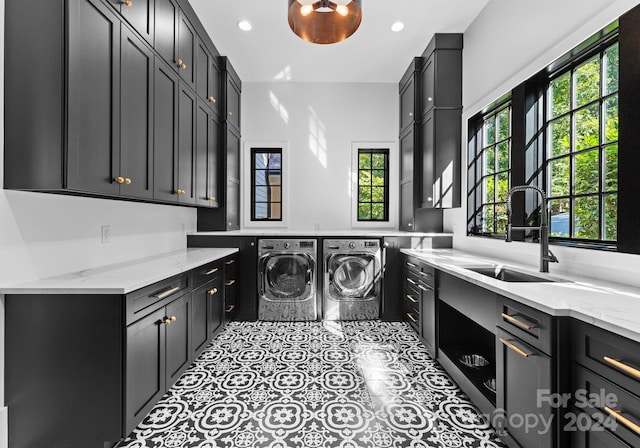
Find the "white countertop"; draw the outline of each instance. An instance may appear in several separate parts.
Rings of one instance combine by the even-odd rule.
[[[267,229],[261,228],[259,229],[247,229],[232,231],[197,232],[189,234],[199,236],[203,235],[220,236],[303,236],[313,237],[336,236],[371,237],[399,236],[419,238],[453,237],[453,233],[440,233],[408,232],[393,230],[352,229],[346,230],[305,230],[277,229],[279,228]]]
[[[156,282],[238,252],[238,248],[186,248],[164,254],[142,258],[61,275],[8,286],[0,288],[0,294],[126,294]]]
[[[471,254],[452,249],[434,249],[426,250],[402,249],[401,252],[415,257],[433,266],[442,271],[547,313],[554,316],[569,316],[640,342],[640,290],[631,286],[572,276],[558,276],[536,272],[513,263]],[[484,265],[503,264],[521,271],[544,277],[567,280],[566,282],[535,282],[529,283],[505,282],[465,269],[467,267]]]

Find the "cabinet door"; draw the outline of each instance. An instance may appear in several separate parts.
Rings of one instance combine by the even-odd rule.
[[[225,204],[226,208],[226,230],[240,230],[240,187],[239,182],[231,180],[227,180]]]
[[[407,231],[413,231],[414,219],[414,205],[413,201],[414,195],[414,186],[413,181],[408,181],[400,184],[400,230]]]
[[[175,63],[181,77],[190,87],[195,88],[195,80],[196,76],[195,65],[196,41],[196,34],[192,26],[184,14],[180,14],[178,21],[178,41],[176,58]]]
[[[421,113],[423,116],[433,108],[435,103],[435,53],[432,53],[425,61],[425,63],[421,71],[421,80],[422,92],[417,102]]]
[[[153,194],[153,98],[154,56],[152,51],[138,38],[123,26],[121,45],[121,130],[120,169],[118,175],[126,180],[121,186],[120,192],[124,196],[140,198],[151,198]]]
[[[226,137],[226,172],[227,180],[233,180],[239,182],[240,178],[240,137],[233,128],[227,126]]]
[[[422,167],[421,180],[421,197],[419,201],[422,208],[432,208],[433,204],[434,167],[435,125],[434,114],[430,113],[424,117],[421,130]]]
[[[216,57],[210,57],[209,79],[208,88],[208,93],[210,104],[212,108],[216,114],[220,114],[220,107],[221,103],[220,99],[221,95],[221,89],[222,73],[218,63]]]
[[[179,377],[189,365],[192,359],[191,354],[191,292],[167,305],[165,319],[169,319],[171,323],[165,325],[166,335],[166,388],[168,389]]]
[[[210,71],[213,67],[211,62],[213,58],[210,54],[203,42],[199,40],[196,47],[196,91],[199,99],[205,101],[210,108],[217,102],[217,97],[212,96],[213,94],[210,90]]]
[[[155,0],[154,41],[154,48],[168,64],[174,64],[176,59],[177,32],[178,26],[178,19],[180,11],[175,0]]]
[[[409,125],[413,123],[415,119],[415,85],[414,76],[411,76],[400,92],[400,131],[404,130]]]
[[[209,206],[211,201],[209,191],[208,177],[210,165],[209,160],[211,133],[210,111],[203,101],[199,100],[197,102],[195,133],[195,203],[198,205]]]
[[[208,303],[208,308],[207,312],[208,318],[208,322],[209,338],[211,338],[221,325],[223,321],[224,308],[224,292],[222,284],[222,277],[220,277],[211,283],[211,288],[207,291]]]
[[[179,94],[178,117],[178,177],[177,182],[178,188],[176,191],[179,203],[195,203],[194,173],[195,163],[195,124],[196,102],[195,96],[189,88],[181,84]]]
[[[218,207],[220,202],[221,178],[220,172],[221,144],[221,132],[222,126],[216,115],[210,115],[210,137],[208,158],[209,166],[207,176],[207,183],[209,191],[209,207]]]
[[[68,133],[68,160],[66,186],[71,190],[113,195],[118,195],[120,186],[115,181],[116,173],[119,168],[119,139],[120,49],[120,21],[112,10],[106,5],[96,0],[75,0],[69,2],[69,26]]]
[[[120,1],[121,5],[121,14],[145,40],[151,44],[154,42],[154,16],[155,0],[131,0],[129,1]]]
[[[165,373],[166,367],[165,344],[165,326],[162,322],[166,316],[163,308],[126,327],[126,347],[125,418],[126,424],[125,433],[129,433],[150,410],[165,392]]]
[[[210,332],[208,322],[209,318],[208,313],[209,292],[212,288],[212,283],[209,282],[192,291],[191,324],[191,332],[193,355],[196,357],[205,346],[209,339]]]
[[[435,358],[437,349],[436,336],[436,302],[435,291],[429,286],[419,282],[418,287],[421,291],[422,305],[421,314],[422,336],[431,355]]]
[[[524,425],[509,427],[510,416],[524,416],[531,415],[542,416],[545,421],[556,420],[549,403],[545,402],[538,406],[538,391],[543,390],[553,391],[553,375],[551,359],[543,353],[537,350],[500,328],[496,328],[496,408],[504,410],[505,416],[504,427],[509,437],[513,439],[523,448],[547,448],[553,446],[555,431],[552,424],[548,431],[543,431],[542,423],[539,428],[528,428]]]
[[[226,86],[227,122],[234,126],[238,131],[240,128],[240,103],[241,93],[240,88],[232,77],[227,73]]]
[[[177,76],[172,70],[157,59],[154,80],[154,126],[153,130],[154,152],[153,171],[154,199],[173,202],[177,201],[176,189],[177,165],[177,150],[178,146],[177,133],[177,103],[179,87],[179,82]]]

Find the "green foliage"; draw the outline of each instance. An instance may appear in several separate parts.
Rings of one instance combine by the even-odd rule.
[[[484,121],[484,129],[483,146],[486,147],[495,143],[495,125],[496,127],[495,120],[495,115],[490,118]]]
[[[562,157],[562,158],[554,160],[549,163],[551,175],[550,197],[567,196],[570,194],[570,161],[569,157]]]
[[[371,169],[371,153],[360,153],[359,156],[359,168],[360,170],[367,169]]]
[[[599,168],[600,164],[599,159],[599,150],[595,149],[574,155],[574,168],[575,172],[574,179],[574,194],[578,194],[597,193],[599,188],[599,180],[600,172]]]
[[[551,157],[556,157],[561,155],[568,154],[571,148],[571,117],[568,115],[552,121],[549,125],[550,127],[550,150]]]
[[[376,153],[364,152],[359,154],[358,163],[359,168],[358,173],[358,220],[385,220],[385,199],[386,189],[385,180],[386,154],[382,153]]]
[[[599,145],[600,133],[600,113],[598,104],[594,104],[590,106],[576,111],[575,116],[575,151],[593,147]]]
[[[603,239],[613,241],[617,240],[617,219],[618,211],[617,194],[605,195],[605,224],[604,228],[605,232]]]
[[[550,83],[549,94],[551,105],[551,117],[556,117],[569,111],[571,106],[570,88],[571,84],[571,74],[567,72],[567,74],[560,76]]]
[[[598,213],[599,207],[599,197],[595,194],[594,196],[575,197],[573,230],[575,238],[588,239],[598,239],[599,237],[600,218]]]
[[[600,59],[598,55],[592,59],[584,63],[575,70],[574,78],[575,85],[574,90],[575,102],[574,100],[575,107],[580,107],[598,99],[600,95]]]
[[[605,88],[605,94],[610,94],[618,91],[619,87],[618,83],[619,75],[619,47],[617,42],[605,52],[604,60]]]

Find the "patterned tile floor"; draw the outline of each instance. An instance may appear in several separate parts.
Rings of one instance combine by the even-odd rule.
[[[407,324],[375,321],[355,322],[302,322],[298,323],[232,322],[228,325],[120,446],[128,448],[216,448],[220,447],[247,448],[303,448],[479,447],[504,447],[491,427],[482,420],[478,411],[437,363],[433,361],[416,335]]]

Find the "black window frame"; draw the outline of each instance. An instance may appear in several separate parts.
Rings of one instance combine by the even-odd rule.
[[[390,148],[358,148],[357,153],[356,196],[356,217],[358,222],[389,222],[389,194],[390,190],[389,181],[389,168]],[[366,188],[367,186],[360,187],[360,175],[361,171],[370,171],[372,176],[372,171],[380,171],[380,169],[374,169],[372,164],[370,168],[360,168],[360,154],[369,154],[373,156],[375,154],[384,154],[384,182],[383,186],[384,190],[384,201],[373,201],[373,191],[370,192],[371,201],[360,201],[360,188]],[[360,219],[360,208],[361,204],[370,204],[370,210],[369,216],[371,217],[373,204],[382,204],[384,208],[383,219],[377,219],[372,218],[366,219]],[[368,186],[373,190],[374,187],[379,187],[372,184]]]
[[[264,148],[256,147],[251,149],[250,153],[251,173],[251,222],[282,222],[284,213],[283,204],[283,198],[284,188],[283,181],[284,177],[283,162],[283,148]],[[280,184],[278,185],[280,189],[280,201],[272,201],[270,197],[271,192],[268,189],[267,193],[269,201],[256,201],[256,187],[269,187],[269,185],[256,185],[256,175],[257,171],[269,171],[269,169],[256,168],[256,156],[259,154],[276,154],[280,155],[280,168],[275,171],[280,171]],[[280,204],[280,218],[256,218],[256,204]]]

